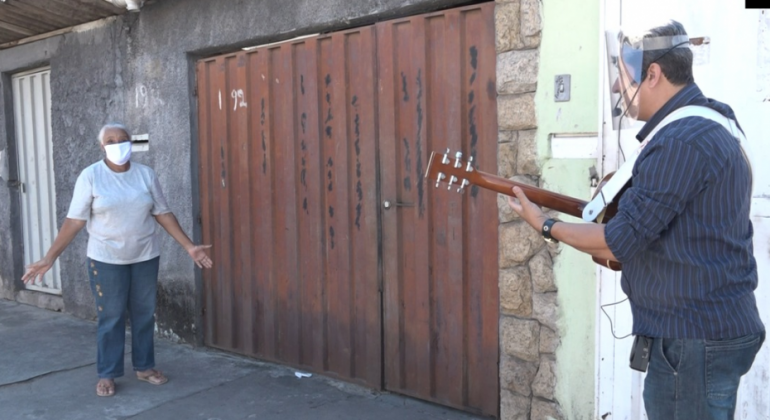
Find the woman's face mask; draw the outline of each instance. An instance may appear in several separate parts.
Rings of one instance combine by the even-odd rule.
[[[114,164],[121,166],[125,164],[130,160],[131,152],[131,142],[127,133],[123,130],[119,128],[114,128],[112,127],[105,130],[101,139],[103,148],[106,154],[107,159]]]
[[[127,141],[118,143],[105,145],[104,148],[106,155],[107,159],[111,162],[117,165],[121,166],[125,164],[130,160],[131,152],[131,147],[132,145],[130,141]]]

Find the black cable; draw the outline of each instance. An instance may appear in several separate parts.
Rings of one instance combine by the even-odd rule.
[[[626,108],[620,116],[618,124],[618,135],[617,142],[619,150],[624,161],[626,160],[625,153],[621,141],[621,137],[622,119],[626,114],[629,108]],[[656,62],[665,56],[670,52],[679,47],[686,44],[689,44],[689,40],[686,42],[682,42],[671,47],[651,62],[650,65]],[[613,110],[616,109],[620,102],[623,98],[625,93],[631,86],[628,86],[621,94]],[[638,88],[631,100],[630,103],[632,103],[639,91]],[[642,82],[645,80],[642,78]]]

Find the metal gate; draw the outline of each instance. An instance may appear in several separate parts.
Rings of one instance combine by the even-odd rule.
[[[459,149],[476,156],[479,167],[495,172],[497,142],[493,3],[318,36],[202,60],[198,64],[200,184],[203,241],[212,244],[216,268],[204,272],[204,338],[208,345],[287,364],[377,388],[387,389],[485,414],[498,414],[498,379],[497,207],[495,194],[473,191],[469,196],[430,191],[422,178],[430,149]],[[389,200],[395,207],[383,208],[380,202]]]
[[[378,229],[377,222],[374,58],[374,30],[370,27],[319,38],[312,38],[205,60],[198,63],[201,185],[203,241],[213,244],[214,270],[204,272],[205,294],[205,340],[208,345],[297,366],[377,387],[381,382],[381,310],[378,269]]]
[[[53,243],[58,231],[56,220],[56,205],[50,112],[51,108],[50,85],[50,69],[37,70],[14,75],[12,79],[15,129],[17,143],[21,200],[24,261],[25,266],[41,259]],[[60,265],[57,259],[50,271],[43,278],[42,284],[25,286],[28,289],[61,295]]]
[[[462,151],[465,156],[472,155],[479,168],[492,174],[497,172],[497,127],[493,3],[377,25],[380,97],[379,116],[383,199],[400,204],[383,213],[385,388],[443,404],[493,414],[498,412],[498,217],[496,194],[474,188],[464,195],[438,188],[422,179],[430,151]]]

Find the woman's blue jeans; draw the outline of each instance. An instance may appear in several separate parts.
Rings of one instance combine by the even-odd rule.
[[[157,282],[159,266],[159,257],[147,261],[125,265],[110,264],[88,259],[87,262],[91,289],[95,299],[98,323],[97,334],[97,370],[99,378],[116,378],[124,375],[124,353],[126,322],[126,311],[130,316],[132,347],[132,363],[134,371],[143,371],[155,367],[153,333],[154,335]]]
[[[737,393],[741,376],[748,372],[765,338],[765,332],[732,339],[722,340],[673,339],[654,338],[647,375],[645,379],[643,397],[648,420],[732,420],[736,409]]]

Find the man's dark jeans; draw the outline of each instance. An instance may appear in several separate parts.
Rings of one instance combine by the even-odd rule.
[[[765,338],[765,332],[726,340],[668,339],[654,338],[649,366],[644,385],[644,401],[647,414],[649,420],[728,420],[733,419],[736,407],[737,392],[741,376],[748,372]]]

